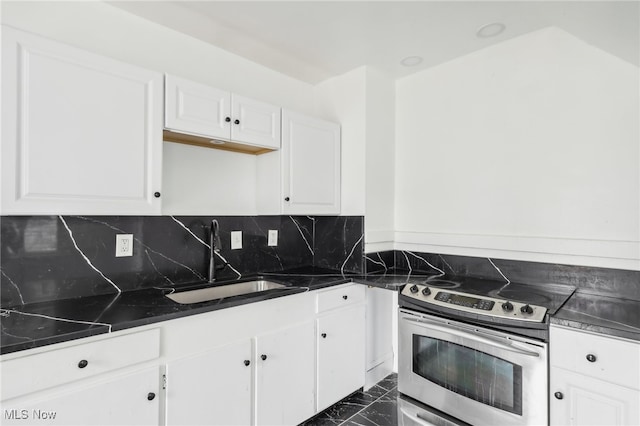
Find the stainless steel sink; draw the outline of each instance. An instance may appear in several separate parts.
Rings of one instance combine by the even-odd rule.
[[[287,287],[285,285],[265,280],[255,280],[246,282],[231,284],[220,285],[194,290],[184,291],[167,295],[165,296],[180,304],[190,304],[204,302],[229,297],[247,294],[263,292],[269,290],[283,288]]]

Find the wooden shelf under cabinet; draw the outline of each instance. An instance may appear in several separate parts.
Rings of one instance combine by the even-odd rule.
[[[274,151],[274,149],[256,146],[247,145],[228,141],[221,141],[210,138],[174,132],[169,130],[163,130],[163,140],[169,142],[179,143],[234,152],[258,155]]]

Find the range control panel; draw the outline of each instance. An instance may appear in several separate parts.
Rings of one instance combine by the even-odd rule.
[[[483,296],[479,296],[448,289],[444,289],[416,284],[408,284],[403,288],[402,295],[415,299],[415,302],[428,304],[484,315],[508,319],[535,322],[543,322],[547,311],[544,307],[513,301]]]

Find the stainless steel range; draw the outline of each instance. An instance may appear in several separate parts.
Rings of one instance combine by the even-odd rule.
[[[432,278],[419,283],[406,285],[399,298],[399,361],[398,388],[401,395],[399,402],[401,410],[400,424],[407,425],[443,424],[502,425],[548,425],[548,332],[549,316],[558,310],[576,289],[572,286],[551,284],[537,286],[467,278],[446,279]]]

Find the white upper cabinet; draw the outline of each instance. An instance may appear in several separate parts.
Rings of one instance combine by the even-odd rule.
[[[282,214],[340,214],[341,143],[340,136],[340,128],[338,124],[314,118],[301,114],[283,110],[282,143],[281,157],[282,209]]]
[[[232,115],[231,140],[276,149],[280,149],[281,139],[281,117],[280,108],[269,104],[234,94],[231,95]]]
[[[274,150],[280,148],[280,107],[234,94],[205,85],[170,75],[165,75],[165,128],[175,133],[166,135],[166,139],[171,141],[189,143],[217,148],[243,151],[242,144]],[[201,140],[185,138],[181,139],[176,133],[182,133],[202,138]],[[233,142],[230,144],[216,144],[205,139]],[[258,153],[262,151],[252,151]]]
[[[165,75],[165,128],[172,130],[215,138],[230,139],[231,101],[229,92],[221,90],[170,75]]]
[[[44,214],[149,215],[160,214],[162,147],[162,74],[113,60],[27,33],[2,26],[2,214]]]

